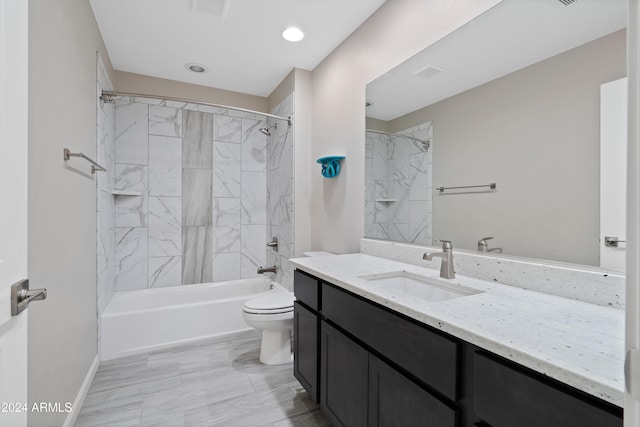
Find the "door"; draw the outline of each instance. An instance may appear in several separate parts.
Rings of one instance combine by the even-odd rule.
[[[319,402],[318,385],[318,316],[313,312],[296,301],[294,304],[294,375],[308,392],[311,399],[315,402]]]
[[[626,245],[626,213],[627,129],[627,77],[601,85],[601,150],[600,233],[600,266],[612,270],[625,272]]]
[[[0,406],[0,425],[27,426],[27,309],[17,316],[11,316],[10,304],[11,284],[27,277],[27,95],[27,42],[28,2],[24,0],[0,0]]]

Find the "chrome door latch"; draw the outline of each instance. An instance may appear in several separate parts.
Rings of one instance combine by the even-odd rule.
[[[12,316],[16,316],[26,309],[31,301],[45,300],[47,296],[47,291],[45,288],[39,289],[29,290],[29,283],[28,279],[25,279],[16,283],[11,286],[11,312]]]
[[[624,243],[627,241],[623,240],[619,240],[617,236],[605,236],[604,239],[604,243],[605,247],[619,247],[618,244],[620,243]]]

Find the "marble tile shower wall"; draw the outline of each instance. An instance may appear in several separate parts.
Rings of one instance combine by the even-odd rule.
[[[391,136],[367,132],[366,137],[365,153],[366,169],[365,228],[367,237],[421,244],[432,244],[432,197],[433,193],[432,174],[432,148],[427,149],[419,142],[404,136],[409,136],[424,141],[433,141],[433,122],[428,122],[397,132]]]
[[[97,218],[97,245],[96,249],[97,259],[97,275],[96,279],[97,289],[97,306],[99,315],[103,312],[115,292],[115,249],[114,232],[115,228],[114,205],[114,199],[111,193],[114,181],[115,143],[115,110],[113,104],[101,102],[100,97],[102,90],[113,90],[113,86],[101,58],[97,54],[97,104],[96,108],[97,120],[96,139],[97,137],[96,161],[108,170],[96,174],[97,196],[96,204]]]
[[[295,256],[294,243],[294,153],[293,128],[283,121],[268,119],[268,125],[276,124],[277,128],[272,130],[267,140],[267,240],[272,241],[273,237],[278,237],[278,251],[267,249],[267,265],[277,267],[277,273],[273,279],[288,289],[293,290],[293,267],[288,260]],[[285,117],[290,115],[293,110],[293,94],[291,94],[269,113]]]
[[[258,266],[266,264],[266,170],[266,136],[258,131],[265,123],[263,116],[192,104],[139,98],[121,98],[116,102],[115,176],[114,189],[135,194],[115,196],[116,285],[118,291],[171,286],[255,277]]]

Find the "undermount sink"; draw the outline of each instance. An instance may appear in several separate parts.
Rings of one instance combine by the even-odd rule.
[[[423,276],[403,271],[387,273],[358,276],[362,279],[368,281],[370,285],[379,286],[384,289],[392,291],[402,295],[420,299],[431,302],[443,301],[481,293],[482,291],[448,283],[438,279]]]

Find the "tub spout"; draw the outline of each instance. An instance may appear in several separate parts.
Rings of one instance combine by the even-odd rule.
[[[257,273],[258,274],[271,273],[275,273],[277,272],[277,268],[274,264],[274,266],[266,268],[264,268],[261,266],[258,268]]]

